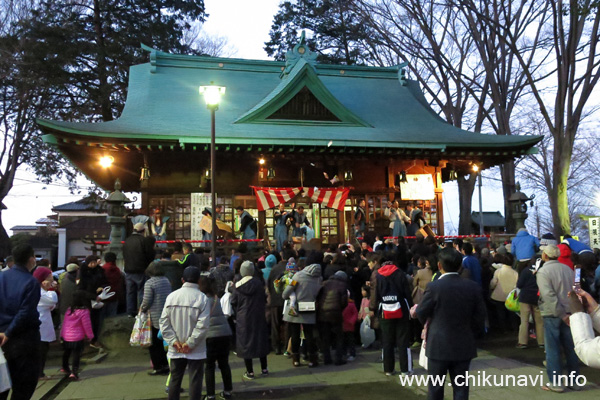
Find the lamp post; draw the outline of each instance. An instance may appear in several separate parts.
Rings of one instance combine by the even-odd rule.
[[[215,181],[216,160],[215,141],[215,118],[216,110],[218,109],[221,96],[225,93],[226,88],[221,86],[216,86],[211,84],[210,86],[199,86],[199,93],[203,96],[211,115],[211,141],[210,154],[211,172],[210,170],[211,188],[212,226],[211,239],[211,246],[212,266],[216,268],[216,204]]]
[[[479,205],[479,233],[480,235],[484,235],[484,224],[483,220],[482,201],[482,178],[480,169],[478,165],[477,164],[473,164],[472,168],[475,173],[477,173],[478,177],[478,183]]]

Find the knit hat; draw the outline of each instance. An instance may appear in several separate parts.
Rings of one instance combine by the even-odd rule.
[[[265,267],[268,268],[272,268],[276,263],[276,257],[272,254],[271,254],[267,256],[265,260]]]
[[[496,250],[496,253],[501,254],[507,254],[507,250],[505,246],[504,245],[500,245]]]
[[[540,248],[544,247],[542,246],[552,245],[556,245],[558,244],[556,239],[554,235],[551,233],[547,233],[543,235],[540,240]]]
[[[66,271],[69,272],[73,272],[78,270],[79,268],[79,266],[78,265],[74,263],[71,263],[66,266]]]
[[[241,266],[240,269],[241,276],[244,277],[253,276],[255,272],[254,264],[250,261],[244,261]]]
[[[145,224],[140,222],[141,223],[136,223],[133,228],[136,232],[144,232],[146,228],[146,226]]]
[[[296,269],[296,262],[294,257],[290,257],[286,265],[286,270],[292,270]]]
[[[45,267],[38,267],[34,270],[33,274],[33,277],[37,279],[40,284],[47,278],[52,274],[52,272],[49,268]]]
[[[194,283],[198,283],[198,282],[200,278],[200,269],[194,266],[189,266],[184,269],[182,277],[185,282]]]
[[[338,271],[333,275],[335,276],[342,280],[346,281],[348,277],[347,278],[347,274],[343,271]]]

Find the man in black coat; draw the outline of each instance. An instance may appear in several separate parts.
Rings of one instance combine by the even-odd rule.
[[[426,344],[426,354],[428,358],[428,374],[441,380],[449,372],[451,377],[455,400],[468,399],[469,389],[465,375],[469,368],[471,360],[477,356],[475,338],[483,333],[485,313],[485,309],[480,286],[470,280],[460,278],[457,272],[462,264],[462,255],[452,248],[445,248],[438,253],[438,266],[442,274],[439,279],[428,284],[421,302],[416,309],[416,314],[423,324],[430,319]],[[429,385],[428,399],[433,400],[444,399],[444,383],[435,385],[430,380]]]
[[[144,237],[144,232],[146,228],[145,224],[141,223],[134,224],[133,234],[125,240],[123,247],[124,269],[126,280],[127,308],[127,313],[131,316],[135,316],[142,302],[144,285],[146,280],[145,271],[149,264],[154,259],[155,253],[153,245],[149,238]]]

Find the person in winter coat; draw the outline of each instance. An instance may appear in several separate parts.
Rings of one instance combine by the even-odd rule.
[[[537,271],[534,267],[526,267],[520,272],[516,287],[520,289],[519,298],[521,323],[519,329],[517,348],[523,349],[527,347],[529,339],[529,325],[530,315],[534,317],[536,336],[538,344],[540,348],[544,348],[544,331],[543,322],[538,305],[539,289],[537,285],[535,275]]]
[[[335,365],[342,365],[347,362],[343,359],[343,312],[348,303],[347,278],[346,272],[338,271],[329,279],[325,281],[317,296],[316,302],[317,314],[317,318],[322,346],[322,352],[324,356],[324,364],[332,364],[331,351],[331,342],[332,334],[335,338],[333,343],[336,350],[335,355]]]
[[[79,268],[79,264],[71,263],[66,266],[66,272],[62,278],[59,287],[60,291],[59,304],[59,310],[61,317],[61,322],[67,310],[72,304],[73,296],[77,288],[77,276]]]
[[[46,378],[44,371],[45,365],[50,343],[56,341],[56,335],[52,319],[51,312],[56,306],[58,302],[56,290],[57,286],[53,278],[52,272],[49,268],[43,267],[37,267],[33,273],[34,278],[40,283],[41,290],[41,294],[37,309],[39,313],[40,323],[41,350],[40,371],[40,379]]]
[[[542,254],[543,266],[536,272],[536,278],[539,289],[540,296],[538,304],[544,321],[545,339],[546,369],[549,385],[544,385],[543,389],[555,392],[563,392],[564,388],[560,386],[561,382],[556,383],[556,376],[567,375],[577,377],[579,373],[579,361],[574,349],[574,344],[569,325],[571,311],[568,295],[573,286],[574,278],[574,272],[567,266],[557,261],[560,255],[559,246],[549,245],[544,247]]]
[[[160,266],[160,261],[154,261],[147,267],[146,274],[149,278],[145,283],[143,300],[140,308],[143,313],[149,312],[152,326],[152,343],[149,349],[153,370],[147,373],[152,376],[159,375],[167,375],[169,372],[169,367],[163,343],[158,337],[158,333],[160,329],[160,320],[167,298],[171,292],[171,285]]]
[[[99,301],[97,297],[107,285],[107,281],[103,269],[98,266],[98,257],[90,254],[86,259],[79,271],[78,278],[79,279],[78,286],[81,289],[86,292],[90,301],[94,300]],[[90,344],[91,347],[99,349],[102,348],[98,340],[102,322],[102,309],[91,308],[90,315],[94,334],[94,338]]]
[[[146,225],[142,223],[135,223],[133,234],[126,239],[123,246],[124,270],[126,279],[127,313],[131,316],[135,316],[142,301],[144,285],[146,278],[144,273],[150,262],[153,261],[155,254],[151,239],[143,236],[146,229]]]
[[[348,303],[343,312],[343,330],[344,340],[343,353],[348,355],[347,361],[352,361],[356,358],[355,341],[355,335],[356,325],[358,318],[358,311],[355,302],[349,297]]]
[[[532,257],[534,257],[538,250],[539,250],[540,242],[538,238],[528,233],[527,228],[520,228],[516,236],[512,241],[511,252],[517,261],[517,269],[520,270],[525,267],[523,265],[529,264]]]
[[[235,288],[232,295],[231,304],[236,314],[236,350],[238,357],[243,358],[246,366],[246,371],[243,375],[244,379],[251,380],[255,377],[252,363],[252,359],[259,358],[261,365],[261,372],[263,376],[268,376],[267,356],[269,352],[268,329],[265,315],[266,301],[266,296],[263,283],[254,276],[255,272],[254,263],[245,260],[240,267],[241,279],[235,283]]]
[[[399,355],[401,374],[408,374],[412,369],[412,365],[409,365],[408,350],[410,339],[410,333],[409,310],[413,306],[410,287],[406,274],[391,262],[384,262],[376,273],[376,282],[372,287],[370,309],[377,314],[380,319],[380,326],[382,334],[384,373],[389,376],[393,375],[395,362],[395,350],[397,346]]]
[[[283,276],[286,271],[286,261],[282,260],[272,268],[266,281],[267,289],[270,300],[269,306],[270,310],[269,314],[270,318],[271,340],[271,345],[276,354],[281,355],[287,342],[287,338],[284,332],[283,315],[283,309],[284,301],[282,297],[283,287],[280,291],[276,288],[275,281],[279,281]]]
[[[519,275],[512,267],[512,258],[507,254],[496,254],[494,257],[494,262],[493,266],[496,270],[490,284],[491,296],[497,315],[500,329],[503,333],[507,329],[513,332],[514,328],[514,314],[505,307],[505,302],[510,292],[516,287]]]
[[[207,357],[206,342],[206,337],[208,333],[210,318],[210,310],[207,297],[199,289],[200,270],[196,267],[191,266],[184,269],[182,278],[183,284],[181,288],[171,293],[167,298],[160,320],[160,329],[164,340],[169,346],[168,357],[171,363],[171,379],[169,383],[168,394],[168,400],[179,400],[181,385],[186,368],[189,368],[189,399],[200,399],[202,395],[203,367]]]
[[[61,333],[61,337],[63,340],[63,355],[61,372],[67,374],[71,380],[79,380],[78,374],[81,355],[83,351],[84,344],[84,340],[90,341],[94,338],[91,321],[89,307],[89,300],[85,291],[77,290],[72,297],[72,302],[66,312],[62,326]],[[69,361],[73,355],[72,368],[69,367]]]
[[[229,363],[230,340],[232,333],[227,317],[223,313],[219,299],[215,292],[215,280],[210,276],[203,275],[199,279],[199,288],[208,298],[210,310],[210,322],[206,341],[207,349],[207,353],[205,373],[206,381],[206,400],[215,400],[215,368],[217,363],[220,371],[223,382],[224,390],[219,395],[225,399],[231,399],[233,387],[231,369]]]
[[[318,360],[317,347],[315,341],[314,330],[316,322],[316,311],[304,311],[291,316],[284,307],[284,315],[283,320],[288,323],[288,335],[291,339],[292,355],[292,361],[294,366],[301,366],[299,354],[301,329],[303,331],[309,357],[309,367],[314,367],[318,366]],[[292,295],[296,297],[298,304],[303,303],[309,308],[316,309],[316,299],[322,283],[321,265],[317,264],[311,264],[293,275],[291,284],[286,287],[282,294],[283,299],[289,300]]]
[[[105,262],[102,266],[106,278],[107,284],[111,287],[111,291],[115,293],[113,296],[103,301],[104,305],[102,309],[103,318],[112,317],[117,315],[117,307],[122,294],[123,280],[123,276],[120,268],[116,265],[117,255],[111,251],[104,254],[104,260]]]

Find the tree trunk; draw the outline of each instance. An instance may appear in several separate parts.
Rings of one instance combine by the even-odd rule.
[[[0,258],[4,259],[11,254],[11,243],[8,235],[2,223],[2,213],[0,210]]]
[[[471,219],[472,203],[472,199],[477,177],[477,174],[470,174],[467,176],[460,176],[457,180],[459,192],[459,207],[460,211],[459,218],[459,224],[458,235],[467,235],[472,234],[472,223]]]
[[[555,234],[557,238],[566,234],[571,234],[571,225],[569,211],[567,187],[568,187],[568,179],[571,160],[572,149],[564,149],[569,146],[564,146],[560,151],[556,151],[556,143],[559,142],[555,140],[555,155],[560,154],[562,157],[555,157],[553,161],[553,187],[551,193],[550,203],[552,210],[552,215]]]
[[[516,233],[515,222],[512,215],[513,213],[508,200],[515,191],[515,165],[513,160],[512,160],[500,165],[500,169],[502,182],[502,187],[504,199],[504,210],[506,233]]]

